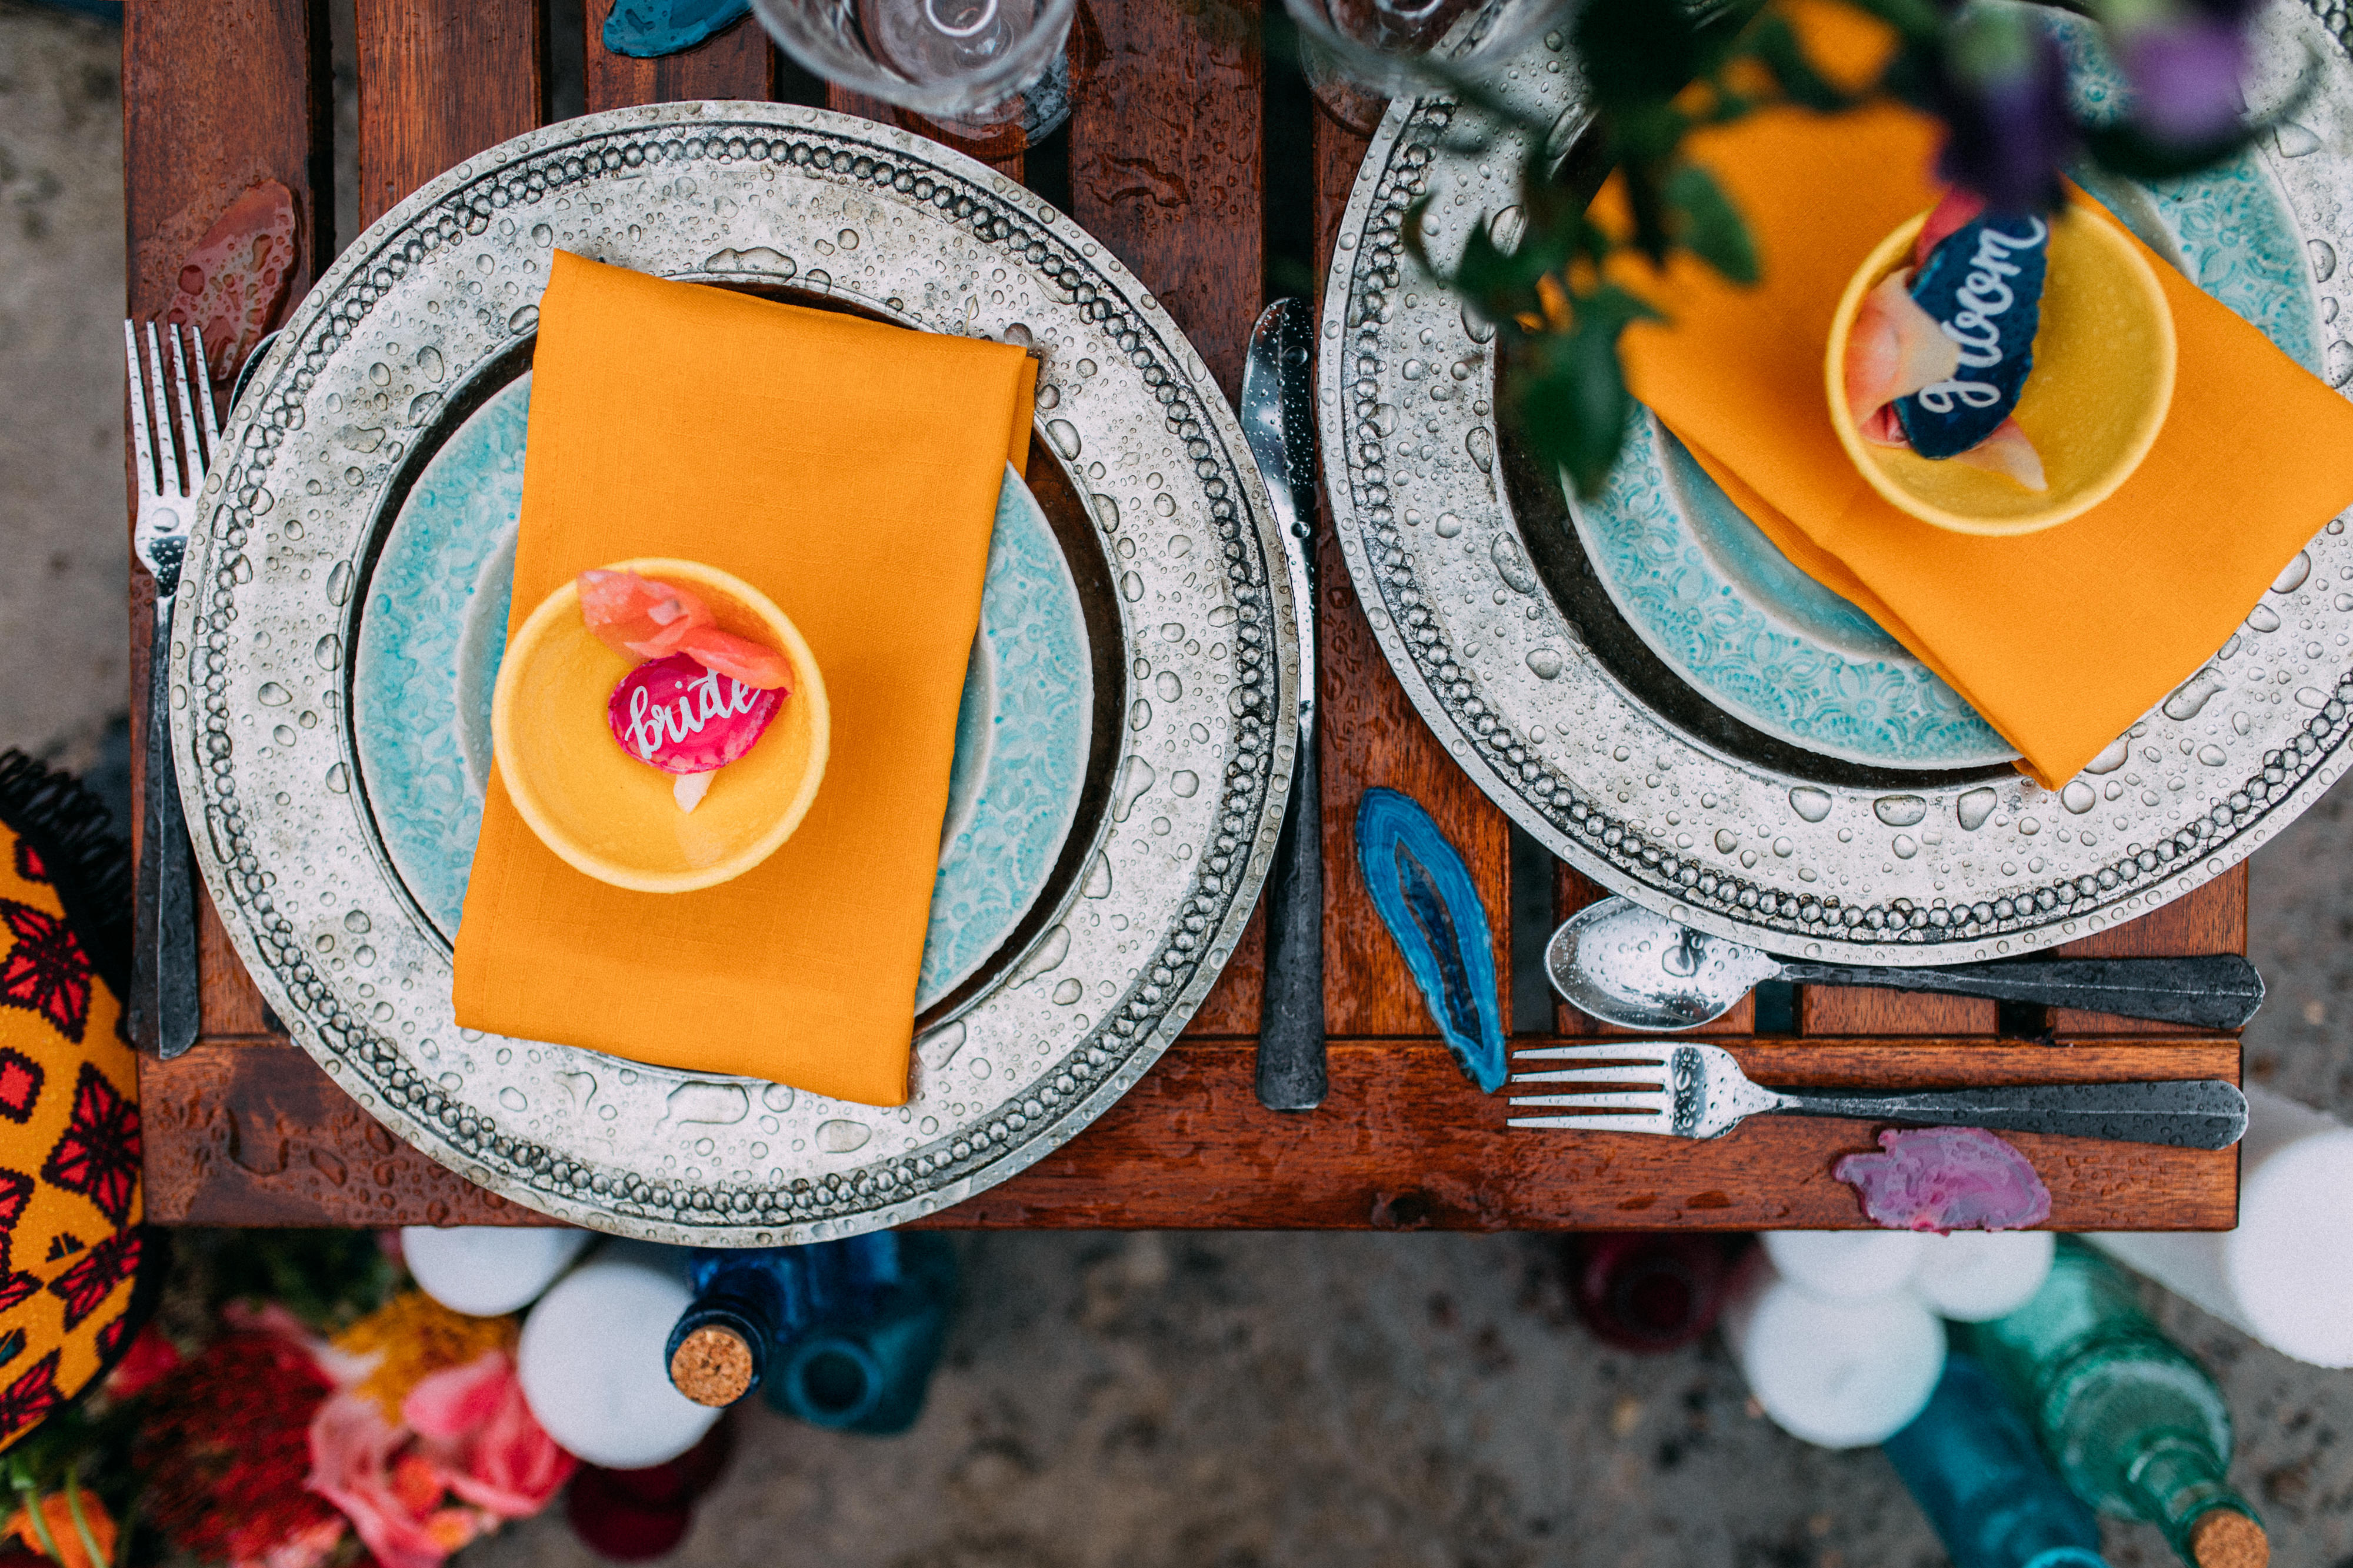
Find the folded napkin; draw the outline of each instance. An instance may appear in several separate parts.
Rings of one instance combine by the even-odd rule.
[[[673,896],[625,891],[576,872],[546,849],[517,815],[494,769],[456,946],[454,1011],[461,1026],[583,1047],[685,1070],[748,1075],[875,1106],[904,1103],[916,985],[946,803],[958,701],[977,620],[987,550],[1005,464],[1026,461],[1036,367],[1019,348],[892,326],[643,276],[557,252],[541,306],[510,636],[550,593],[581,570],[633,555],[691,558],[738,575],[773,598],[807,638],[831,704],[831,754],[816,802],[791,840],[755,870],[716,888]]]
[[[1630,328],[1623,342],[1630,385],[1793,563],[1864,610],[1939,674],[2023,754],[2025,770],[2050,788],[2063,783],[2214,653],[2289,561],[2353,496],[2353,406],[2152,253],[2174,315],[2179,348],[2177,389],[2159,440],[2136,473],[2106,502],[2053,530],[2007,539],[1955,534],[1908,517],[1872,490],[1836,438],[1827,405],[1823,360],[1835,307],[1851,276],[1886,235],[1938,199],[1933,167],[1941,132],[1932,120],[1895,107],[1831,116],[1775,109],[1693,138],[1690,146],[1745,216],[1761,258],[1762,282],[1745,289],[1687,260],[1628,278],[1672,319]],[[1847,35],[1822,39],[1824,8],[1808,6],[1811,47],[1852,54],[1877,24],[1847,23]]]

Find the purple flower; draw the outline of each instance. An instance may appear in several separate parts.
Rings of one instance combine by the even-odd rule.
[[[2118,60],[2133,89],[2136,119],[2153,139],[2179,146],[2192,145],[2220,138],[2237,125],[2242,106],[2241,84],[2248,56],[2247,39],[2234,19],[2187,11],[2155,25],[2134,28],[2116,43]]]
[[[2019,212],[2053,209],[2063,201],[2062,170],[2077,154],[2080,137],[2067,108],[2065,66],[2056,42],[2043,27],[2001,13],[1966,14],[1944,52],[1931,86],[1931,107],[1948,127],[1939,167],[1943,177],[1980,195],[1995,210]]]

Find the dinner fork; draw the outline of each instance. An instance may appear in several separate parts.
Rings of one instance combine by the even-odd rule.
[[[1729,1052],[1720,1047],[1678,1042],[1609,1041],[1587,1045],[1527,1048],[1514,1053],[1517,1061],[1568,1061],[1572,1068],[1514,1073],[1511,1084],[1569,1084],[1597,1088],[1514,1097],[1512,1107],[1553,1107],[1572,1113],[1509,1117],[1509,1126],[1649,1133],[1699,1139],[1720,1137],[1751,1115],[1770,1112],[2039,1132],[2211,1150],[2231,1147],[2245,1131],[2246,1103],[2238,1087],[2219,1079],[2004,1086],[1887,1093],[1842,1089],[1778,1090],[1754,1084]]]
[[[125,320],[125,342],[137,507],[134,549],[155,586],[143,792],[144,821],[136,886],[134,968],[129,1026],[134,1043],[167,1060],[188,1049],[198,1033],[199,1002],[195,891],[189,847],[171,748],[168,669],[172,608],[205,476],[220,433],[200,343],[193,325],[144,323],[145,365],[142,363],[140,322]],[[176,426],[172,384],[176,380]]]

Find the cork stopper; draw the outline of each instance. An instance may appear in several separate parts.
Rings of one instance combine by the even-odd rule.
[[[2195,1523],[2189,1534],[2190,1552],[2199,1568],[2266,1568],[2270,1554],[2267,1536],[2260,1524],[2247,1515],[2226,1508],[2211,1510]]]
[[[754,1371],[751,1349],[736,1331],[720,1325],[705,1325],[686,1335],[671,1357],[669,1369],[671,1384],[689,1398],[706,1406],[722,1407],[733,1404],[751,1390]]]

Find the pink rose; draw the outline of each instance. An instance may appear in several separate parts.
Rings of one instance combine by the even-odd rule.
[[[311,1469],[306,1484],[342,1510],[382,1568],[437,1568],[451,1553],[494,1525],[489,1516],[469,1507],[444,1506],[452,1478],[411,1439],[409,1429],[388,1423],[373,1399],[345,1390],[326,1399],[312,1420],[310,1434]]]
[[[292,1534],[256,1558],[237,1560],[230,1568],[319,1568],[343,1541],[350,1528],[347,1519],[336,1513]]]
[[[492,1350],[464,1365],[438,1372],[419,1381],[403,1401],[402,1415],[448,1477],[450,1489],[462,1499],[503,1519],[526,1518],[541,1511],[575,1471],[578,1459],[554,1444],[529,1409],[511,1354]]]

